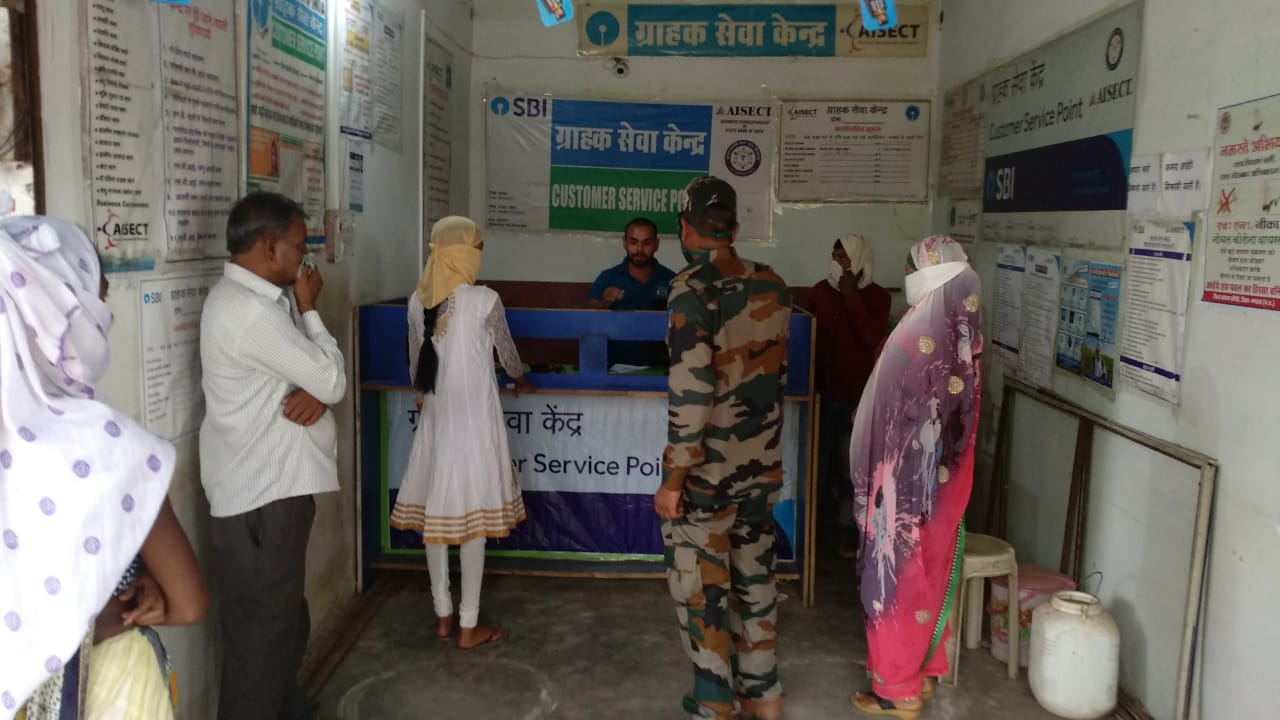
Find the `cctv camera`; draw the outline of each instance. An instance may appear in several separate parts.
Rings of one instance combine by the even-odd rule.
[[[629,74],[629,64],[624,58],[611,58],[608,64],[609,69],[616,77],[621,78],[627,77]]]

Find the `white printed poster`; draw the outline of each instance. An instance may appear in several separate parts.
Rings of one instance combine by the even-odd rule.
[[[204,413],[204,400],[201,387],[199,340],[201,311],[209,291],[222,275],[215,274],[193,277],[143,280],[140,284],[140,332],[144,422],[147,428],[171,440],[193,433],[198,429]]]
[[[986,155],[983,197],[983,216],[1038,216],[1035,223],[1058,239],[1053,245],[1121,249],[1124,241],[1136,102],[1138,95],[1142,3],[1134,3],[1115,10],[996,69],[986,76]]]
[[[1017,367],[1023,320],[1023,289],[1027,255],[1026,249],[1018,245],[999,245],[996,267],[996,280],[990,325],[993,343],[997,356],[1013,367]]]
[[[374,141],[389,149],[398,151],[401,147],[402,113],[402,69],[404,18],[402,13],[390,11],[380,5],[374,4],[374,68],[375,78],[373,94],[374,100]]]
[[[976,80],[955,89],[945,95],[943,107],[941,152],[938,195],[960,198],[980,197],[982,193],[986,135],[985,118],[986,85],[984,81]]]
[[[325,0],[258,0],[249,3],[249,190],[277,191],[301,203],[308,216],[308,243],[324,243],[325,179],[324,159],[325,83],[327,62]]]
[[[1130,162],[1127,208],[1129,215],[1154,215],[1158,211],[1161,194],[1162,158],[1155,153],[1145,155],[1134,155]]]
[[[165,207],[168,260],[188,260],[227,255],[223,235],[228,213],[240,195],[240,123],[237,98],[235,19],[231,5],[213,0],[194,0],[188,5],[159,5],[163,95],[166,186]]]
[[[339,111],[341,134],[362,140],[372,139],[373,88],[372,71],[373,23],[373,3],[368,0],[347,0],[346,7],[346,30],[343,45],[343,62]]]
[[[347,143],[347,164],[345,178],[346,207],[353,212],[360,213],[364,211],[365,196],[364,165],[368,156],[368,144],[351,138]]]
[[[849,202],[875,201],[890,202],[925,202],[928,196],[930,133],[930,103],[926,101],[889,102],[877,101],[820,101],[783,103],[780,112],[780,157],[778,196],[781,201],[810,202],[822,201]]]
[[[153,58],[158,38],[155,4],[113,0],[100,0],[83,6],[91,53],[86,69],[88,80],[85,108],[88,131],[86,151],[90,157],[89,181],[92,197],[92,221],[95,240],[102,258],[105,273],[154,270],[156,259],[165,253],[163,197],[164,148],[159,94]]]
[[[1186,313],[1192,265],[1193,225],[1189,223],[1143,220],[1133,222],[1125,280],[1125,331],[1121,346],[1119,372],[1124,381],[1135,388],[1173,404],[1180,402],[1180,376],[1185,338]]]
[[[947,235],[965,247],[966,252],[972,257],[976,251],[973,246],[980,239],[981,213],[981,201],[976,199],[948,199],[947,204]]]
[[[1276,311],[1280,311],[1280,190],[1280,94],[1219,110],[1218,116],[1210,210],[1206,222],[1209,232],[1205,250],[1206,256],[1203,301]]]
[[[653,219],[662,235],[674,235],[686,185],[697,176],[711,174],[726,179],[736,190],[741,240],[770,240],[774,125],[773,108],[770,103],[718,104],[686,104],[575,99],[495,91],[487,99],[488,227],[532,231],[579,231],[614,236],[637,215]]]
[[[1163,154],[1162,162],[1162,183],[1159,212],[1162,216],[1189,219],[1194,213],[1206,211],[1209,188],[1209,153],[1207,149]]]
[[[424,239],[429,236],[429,228],[438,220],[451,213],[452,155],[452,115],[453,55],[439,43],[428,38],[425,48],[426,63],[423,152],[424,156],[425,228]]]
[[[1061,277],[1060,256],[1051,250],[1029,246],[1026,250],[1026,262],[1022,290],[1023,310],[1018,358],[1019,372],[1024,379],[1042,388],[1051,388],[1052,371],[1054,363],[1055,337],[1058,325],[1060,281]]]

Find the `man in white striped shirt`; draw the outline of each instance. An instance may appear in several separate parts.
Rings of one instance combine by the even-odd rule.
[[[211,507],[214,587],[220,601],[224,648],[218,718],[224,720],[310,720],[316,716],[296,679],[311,628],[304,590],[307,542],[314,514],[313,494],[338,491],[336,464],[336,425],[328,406],[341,401],[346,391],[344,357],[314,307],[323,282],[317,269],[305,261],[306,215],[297,203],[274,193],[254,193],[237,202],[227,222],[227,246],[232,258],[204,304],[201,326],[201,355],[206,412],[200,431],[201,478]]]

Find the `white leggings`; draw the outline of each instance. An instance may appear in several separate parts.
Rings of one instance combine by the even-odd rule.
[[[460,545],[461,582],[462,588],[459,609],[459,623],[462,628],[473,628],[478,624],[479,602],[484,566],[486,538],[480,537]],[[435,611],[438,617],[450,617],[453,611],[448,560],[448,544],[426,544],[425,549]]]

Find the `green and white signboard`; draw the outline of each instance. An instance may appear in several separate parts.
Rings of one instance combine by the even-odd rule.
[[[541,232],[546,231],[621,232],[628,221],[641,215],[654,220],[663,234],[674,234],[685,185],[695,176],[711,174],[724,178],[737,189],[741,239],[767,240],[770,236],[770,201],[773,163],[774,111],[772,104],[683,104],[567,99],[545,95],[493,92],[487,100],[488,225],[491,229]]]

